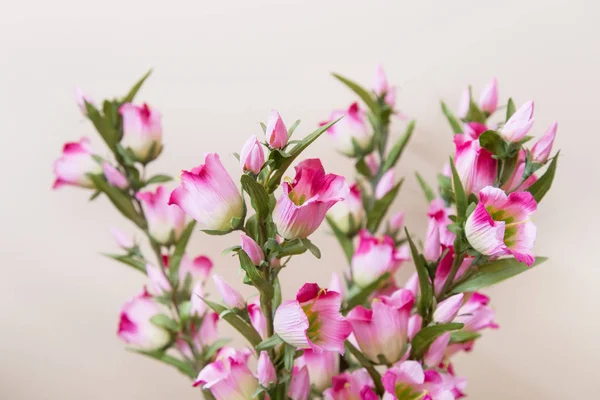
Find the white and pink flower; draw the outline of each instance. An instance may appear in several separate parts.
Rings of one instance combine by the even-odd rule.
[[[265,259],[264,253],[260,246],[249,236],[246,233],[242,232],[240,234],[241,242],[241,246],[242,250],[246,253],[254,264],[258,266]]]
[[[165,187],[161,185],[157,187],[155,192],[150,191],[137,193],[136,197],[141,202],[148,225],[149,232],[158,243],[165,244],[171,244],[178,241],[186,226],[186,220],[185,213],[179,208],[168,205],[169,196]]]
[[[241,218],[243,214],[243,204],[241,195],[237,187],[221,163],[219,157],[216,153],[210,153],[205,156],[205,163],[189,171],[183,171],[181,175],[181,184],[171,194],[168,204],[176,204],[189,215],[201,224],[202,229],[224,231],[231,230],[231,222],[233,218]]]
[[[453,244],[455,238],[455,234],[449,231],[446,227],[452,223],[449,217],[453,210],[445,207],[444,201],[441,199],[434,199],[431,203],[428,212],[429,222],[425,241],[424,252],[425,259],[429,261],[436,261],[442,253],[442,250],[449,247]]]
[[[500,187],[508,193],[515,191],[524,191],[532,185],[537,181],[537,177],[533,174],[526,179],[524,179],[525,170],[526,166],[526,151],[522,149],[519,153],[517,160],[517,164],[514,171],[509,179]]]
[[[183,284],[188,276],[189,276],[194,283],[198,282],[205,283],[213,267],[213,262],[209,257],[202,255],[196,257],[192,259],[186,253],[182,257],[179,267],[179,278],[180,284]]]
[[[524,138],[530,130],[533,125],[534,120],[533,116],[534,110],[534,105],[533,101],[528,101],[521,106],[509,119],[499,131],[500,135],[506,140],[510,142],[518,142]]]
[[[102,168],[103,172],[109,184],[116,187],[120,189],[126,189],[129,185],[127,178],[123,174],[123,173],[109,163],[107,162],[102,162]]]
[[[535,242],[537,230],[531,219],[531,215],[536,211],[537,203],[530,192],[513,192],[507,196],[503,190],[492,187],[485,187],[479,194],[479,202],[465,224],[465,231],[467,239],[473,248],[485,255],[496,257],[506,255],[512,255],[518,260],[525,263],[529,266],[535,262],[535,256],[532,251]]]
[[[548,160],[556,136],[557,128],[557,122],[553,122],[546,132],[544,134],[532,148],[531,151],[531,157],[532,161],[543,164]]]
[[[323,289],[314,283],[305,283],[299,291],[295,300],[285,301],[277,308],[274,318],[274,330],[286,343],[301,349],[311,349],[317,352],[325,351],[336,351],[343,355],[344,351],[344,341],[350,334],[352,329],[346,318],[339,312],[342,300],[341,294]]]
[[[342,232],[350,233],[361,225],[365,216],[365,211],[363,206],[360,188],[355,184],[350,187],[349,195],[344,200],[337,203],[329,210],[328,215]]]
[[[268,353],[265,351],[261,351],[259,357],[257,364],[257,377],[260,385],[266,388],[277,381],[277,377],[275,369],[273,364],[269,357]]]
[[[240,162],[241,168],[243,172],[249,171],[255,173],[253,174],[258,174],[262,168],[264,164],[265,160],[264,152],[256,136],[251,136],[245,143],[240,153]]]
[[[54,162],[54,173],[56,178],[52,188],[56,189],[66,185],[77,186],[87,188],[93,188],[94,184],[87,174],[101,174],[102,170],[101,166],[94,157],[90,143],[88,139],[84,137],[78,142],[69,142],[64,145],[61,157]]]
[[[306,159],[295,167],[296,175],[291,183],[286,182],[282,183],[283,194],[278,200],[273,212],[273,221],[276,225],[279,234],[286,239],[305,238],[314,232],[320,225],[324,219],[328,210],[336,203],[345,199],[349,193],[349,189],[343,177],[333,174],[326,174],[320,159]]]
[[[268,338],[267,321],[260,307],[260,302],[258,296],[253,299],[248,303],[247,308],[248,313],[250,321],[252,325],[263,339]]]
[[[150,319],[162,312],[161,308],[144,289],[142,293],[129,300],[123,307],[121,311],[118,332],[119,338],[135,348],[146,350],[155,350],[160,349],[167,345],[170,340],[170,333],[164,329],[153,324]]]
[[[332,378],[331,387],[327,389],[323,392],[324,400],[375,400],[379,399],[374,390],[375,386],[371,377],[365,369],[359,369],[351,372],[345,372]]]
[[[307,400],[310,394],[310,383],[308,370],[305,366],[303,367],[299,367],[295,366],[292,371],[292,375],[288,391],[288,395],[291,400]]]
[[[287,129],[284,122],[279,114],[276,110],[272,110],[269,115],[268,120],[266,126],[266,135],[267,141],[271,148],[280,149],[286,146],[289,138]]]
[[[232,287],[218,274],[213,274],[213,280],[218,291],[223,301],[229,308],[236,309],[242,309],[246,308],[246,303],[242,295]]]
[[[297,359],[296,363],[298,367],[307,366],[311,384],[319,391],[322,391],[331,386],[332,383],[331,378],[339,373],[340,365],[340,357],[337,351],[326,351],[318,352],[311,349],[305,349],[303,355]]]
[[[131,150],[137,161],[146,163],[156,158],[160,153],[162,149],[162,137],[161,114],[156,110],[151,108],[146,104],[140,106],[129,103],[121,105],[119,111],[123,118],[123,137],[120,144],[125,148]]]
[[[496,178],[497,170],[497,162],[490,152],[480,146],[478,138],[482,132],[481,129],[471,129],[468,124],[464,126],[466,133],[454,135],[454,140],[456,151],[454,162],[458,175],[467,194],[474,193],[476,194],[485,187],[493,184]]]
[[[497,79],[493,78],[486,86],[481,92],[479,101],[479,105],[480,109],[488,114],[494,113],[497,107],[498,101],[498,96]]]
[[[373,135],[372,131],[369,127],[365,111],[359,108],[359,104],[356,102],[349,106],[348,110],[334,110],[331,115],[329,120],[320,124],[324,125],[341,117],[343,118],[327,130],[327,133],[332,140],[337,150],[349,156],[354,156],[356,152],[356,147],[362,151],[366,150],[370,147]]]
[[[437,323],[447,323],[453,320],[457,315],[463,303],[464,293],[459,293],[448,298],[438,304],[435,310],[433,318]]]
[[[385,172],[379,181],[375,189],[375,197],[377,200],[381,199],[389,192],[393,189],[396,184],[395,172],[391,169]]]
[[[471,332],[476,332],[486,328],[497,329],[498,325],[494,322],[495,314],[494,310],[489,305],[489,297],[479,292],[473,292],[460,308],[454,321],[455,322],[463,323],[464,325],[462,329]]]

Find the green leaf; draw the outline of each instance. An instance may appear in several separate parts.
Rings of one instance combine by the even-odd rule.
[[[347,340],[344,343],[346,350],[354,356],[357,360],[368,372],[372,379],[375,384],[376,388],[378,394],[383,394],[384,390],[381,380],[381,377],[379,373],[375,368],[372,362],[365,357],[363,353],[359,350]]]
[[[93,182],[96,189],[101,191],[106,194],[109,199],[113,204],[121,213],[124,216],[133,222],[139,227],[144,228],[146,223],[144,219],[138,214],[131,201],[130,197],[119,189],[109,184],[102,175],[92,175],[88,175]]]
[[[506,154],[508,149],[505,140],[500,136],[498,132],[491,130],[485,130],[479,137],[479,142],[482,147],[489,151],[493,154],[500,157],[504,157]]]
[[[475,272],[468,276],[464,281],[460,281],[451,288],[451,293],[472,292],[496,284],[530,269],[546,261],[547,257],[537,257],[534,263],[530,268],[525,264],[520,262],[513,258],[502,259],[491,261],[476,268]]]
[[[250,258],[244,250],[240,250],[238,253],[241,268],[246,272],[247,276],[255,287],[260,291],[261,295],[261,299],[265,298],[270,301],[273,298],[274,292],[273,286],[261,275],[259,271]]]
[[[159,174],[152,177],[145,182],[145,185],[168,182],[174,179],[171,176]]]
[[[512,115],[516,112],[516,107],[514,102],[512,98],[509,98],[507,105],[506,112],[506,121],[508,121]]]
[[[512,176],[518,164],[519,156],[519,152],[515,152],[513,156],[500,161],[504,164],[501,169],[503,174],[499,177],[499,185],[501,186],[508,182]]]
[[[556,170],[558,158],[560,152],[558,152],[551,162],[545,173],[532,185],[528,188],[526,190],[530,192],[538,203],[542,200],[551,187],[553,182]]]
[[[451,343],[455,344],[460,343],[464,343],[472,341],[477,339],[482,335],[476,332],[462,331],[456,331],[451,334],[450,344]]]
[[[287,344],[285,345],[284,354],[284,368],[289,371],[291,371],[293,367],[293,363],[296,355],[296,348],[291,345]]]
[[[431,306],[433,298],[433,290],[429,278],[429,274],[428,270],[409,233],[408,232],[407,228],[405,228],[405,232],[411,251],[412,256],[418,276],[419,280],[420,294],[417,306],[419,314],[425,318],[427,315]]]
[[[270,210],[269,205],[269,196],[266,191],[264,187],[248,175],[242,175],[240,180],[242,185],[243,189],[247,192],[251,199],[251,203],[257,214],[258,221],[264,221]]]
[[[382,173],[390,169],[394,167],[397,162],[402,154],[411,137],[415,127],[416,122],[413,120],[408,125],[405,132],[398,140],[394,145],[385,159],[383,163]]]
[[[308,239],[304,238],[305,239],[301,239],[301,240],[303,244],[313,255],[315,257],[318,259],[322,258],[321,257],[321,252],[319,248],[315,245]]]
[[[291,126],[288,130],[288,138],[291,138],[294,132],[301,122],[301,120],[296,120]]]
[[[466,118],[468,121],[472,121],[481,123],[485,123],[487,118],[486,114],[481,110],[473,100],[471,95],[471,97],[468,114],[467,114]]]
[[[462,328],[465,325],[461,323],[448,323],[446,324],[440,324],[426,327],[422,329],[416,334],[411,343],[412,348],[411,351],[411,359],[421,359],[434,340],[441,335],[446,332],[458,330]]]
[[[347,305],[345,310],[348,311],[356,307],[356,306],[364,304],[370,295],[388,281],[391,275],[388,271],[374,281],[368,285],[363,288],[359,288],[358,286],[354,286],[359,290],[350,293],[346,300]]]
[[[116,151],[116,146],[118,139],[119,135],[117,131],[112,125],[111,121],[107,118],[103,117],[100,113],[95,107],[95,106],[85,101],[86,111],[86,116],[92,123],[104,141],[111,150]]]
[[[253,326],[236,314],[232,312],[224,313],[229,310],[221,305],[210,301],[204,298],[201,299],[207,304],[207,306],[214,311],[219,314],[220,318],[225,320],[235,329],[251,343],[253,347],[258,345],[262,340],[260,336]]]
[[[260,125],[263,131],[263,133],[267,134],[266,133],[266,128],[267,128],[265,123],[261,122],[260,121]]]
[[[364,176],[368,178],[372,178],[372,174],[370,169],[366,163],[364,157],[361,157],[355,164],[355,168],[357,172]]]
[[[272,302],[272,306],[273,310],[276,310],[282,302],[282,298],[281,287],[278,277],[275,277],[274,281],[273,282],[274,292],[274,296]]]
[[[283,341],[277,334],[274,334],[274,335],[264,340],[254,348],[258,351],[267,350],[272,348],[284,342]]]
[[[333,232],[341,246],[347,259],[348,263],[350,263],[354,252],[354,248],[353,243],[351,238],[349,237],[342,231],[340,229],[331,218],[327,216],[326,219]]]
[[[128,348],[128,350],[157,360],[172,366],[178,369],[182,373],[195,380],[197,373],[192,366],[183,361],[162,352],[155,352],[147,351],[136,349]]]
[[[209,362],[212,358],[217,352],[220,349],[232,340],[229,338],[220,338],[206,347],[204,349],[202,353],[204,362]]]
[[[146,80],[151,74],[153,70],[151,69],[142,76],[130,90],[126,96],[122,99],[122,103],[131,103]]]
[[[281,161],[279,167],[270,180],[268,188],[268,192],[271,193],[276,189],[287,169],[300,154],[304,150],[326,131],[343,117],[341,117],[320,127],[302,140],[289,152],[289,156]]]
[[[459,119],[454,115],[443,101],[442,100],[441,105],[442,110],[446,117],[452,129],[454,134],[462,133],[463,131],[462,125]]]
[[[277,244],[281,250],[277,250],[277,255],[279,259],[286,256],[297,255],[302,254],[308,250],[301,239],[295,239],[290,241],[286,240],[282,245]],[[271,238],[267,243],[273,245],[269,247],[277,248],[273,242],[277,240]]]
[[[195,220],[192,220],[187,226],[183,232],[179,240],[176,244],[173,253],[169,259],[169,274],[171,283],[179,282],[179,267],[187,246],[190,238],[193,232],[196,222]]]
[[[385,215],[396,197],[402,184],[405,179],[401,179],[385,196],[380,199],[376,200],[373,206],[369,211],[367,215],[367,229],[371,232],[375,232],[378,228]]]
[[[453,184],[455,198],[457,210],[457,216],[459,219],[459,221],[463,221],[465,217],[466,213],[467,203],[467,197],[455,166],[454,162],[452,158],[450,158],[450,165],[452,170]]]
[[[103,253],[103,255],[110,258],[118,261],[132,267],[137,270],[146,275],[146,268],[144,260],[139,260],[127,255],[121,255],[107,254]]]
[[[151,323],[158,327],[166,329],[170,331],[175,332],[179,331],[180,327],[178,323],[164,314],[157,314],[150,319]]]
[[[433,201],[436,197],[436,196],[433,190],[421,176],[418,172],[415,172],[415,174],[420,186],[423,191],[428,202],[429,202]]]
[[[360,97],[370,110],[375,114],[379,114],[379,106],[376,101],[373,95],[368,91],[358,84],[336,73],[332,73],[332,75]]]

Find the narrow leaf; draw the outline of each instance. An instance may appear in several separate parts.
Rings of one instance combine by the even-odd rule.
[[[544,174],[532,185],[527,189],[534,197],[538,203],[543,199],[545,195],[550,189],[553,182],[556,170],[559,154],[558,152],[552,160],[548,168]]]
[[[358,95],[372,112],[377,115],[379,112],[379,107],[372,94],[361,86],[353,81],[335,73],[331,74],[341,82]]]
[[[313,254],[313,256],[320,260],[321,256],[321,252],[319,248],[315,245],[308,239],[304,238],[306,239],[302,239],[302,242],[305,247]]]
[[[224,313],[229,310],[221,305],[210,301],[204,298],[201,298],[211,309],[219,314],[221,318],[225,320],[235,329],[251,343],[253,347],[258,345],[262,340],[260,336],[256,330],[247,322],[239,316],[232,312]]]
[[[378,228],[384,217],[397,195],[402,184],[405,179],[401,179],[382,199],[376,200],[372,208],[367,215],[367,229],[371,232],[375,232]]]
[[[152,352],[136,349],[127,348],[128,350],[157,360],[172,366],[178,369],[182,373],[195,380],[197,373],[192,366],[181,360],[161,352]]]
[[[106,194],[115,207],[127,218],[143,229],[145,225],[145,221],[137,212],[133,205],[129,196],[107,182],[103,176],[99,175],[92,175],[88,175],[93,182],[97,190],[99,190]]]
[[[168,182],[174,179],[172,177],[167,175],[163,175],[159,174],[152,177],[145,182],[145,185],[149,185],[151,184]]]
[[[433,294],[432,286],[429,279],[429,273],[427,268],[423,261],[423,259],[417,249],[406,227],[405,228],[405,232],[411,251],[411,253],[419,279],[420,294],[417,306],[420,316],[426,317],[432,304]]]
[[[302,120],[296,120],[290,127],[288,130],[288,138],[291,138],[294,132],[299,125],[301,121]]]
[[[411,359],[421,359],[434,340],[445,332],[454,331],[462,328],[464,324],[460,323],[448,323],[446,324],[440,324],[426,327],[422,329],[416,334],[411,343],[412,346],[411,351]]]
[[[383,164],[382,172],[385,172],[390,169],[394,167],[402,154],[412,135],[415,127],[416,122],[413,120],[408,125],[405,132],[398,140],[393,146]]]
[[[270,211],[269,206],[269,197],[264,187],[248,175],[242,175],[240,180],[242,185],[243,189],[247,192],[251,199],[252,206],[255,210],[257,214],[257,218],[261,221],[264,220]]]
[[[451,334],[450,344],[451,343],[456,344],[469,342],[477,339],[482,335],[476,332],[462,331],[456,331]]]
[[[420,186],[423,191],[428,202],[430,202],[434,200],[436,196],[433,190],[421,176],[418,172],[415,172],[416,177]]]
[[[274,294],[274,290],[271,284],[261,275],[259,271],[250,258],[244,250],[240,250],[238,253],[241,268],[246,272],[247,276],[255,287],[260,291],[261,295],[261,299],[266,298],[267,300],[271,300]]]
[[[150,322],[156,326],[175,332],[179,331],[179,324],[175,321],[167,316],[163,314],[157,314],[151,318]]]
[[[463,131],[462,125],[459,119],[454,115],[443,101],[442,100],[441,105],[442,110],[446,117],[452,129],[454,134],[462,133]]]
[[[350,293],[346,300],[347,305],[346,307],[346,311],[349,311],[359,305],[364,304],[371,294],[381,287],[384,283],[388,282],[391,275],[387,272],[368,285],[362,288],[355,287],[359,290],[354,293]]]
[[[183,232],[179,240],[175,246],[173,253],[169,259],[169,271],[170,279],[172,283],[179,282],[179,270],[180,264],[190,238],[193,232],[196,222],[195,220],[192,220],[187,226]]]
[[[152,73],[152,69],[150,69],[147,73],[142,76],[130,90],[128,94],[123,98],[122,103],[131,103],[146,80],[151,74]]]
[[[516,112],[516,106],[512,98],[509,98],[507,105],[506,114],[506,121],[508,121],[512,115]]]
[[[341,246],[347,259],[348,263],[350,263],[354,252],[354,246],[351,238],[349,237],[342,231],[340,229],[330,217],[326,217],[326,219],[333,232]]]
[[[132,267],[137,270],[146,275],[146,268],[145,263],[141,260],[136,259],[130,256],[125,255],[103,254],[105,256],[118,261]]]
[[[284,342],[283,341],[277,334],[274,334],[274,335],[264,340],[255,347],[257,351],[267,350],[272,348]]]
[[[457,209],[457,217],[462,221],[465,217],[467,205],[467,198],[461,181],[452,158],[450,158],[450,164],[452,171],[453,182],[454,192]]]
[[[359,351],[356,347],[346,340],[344,343],[346,350],[354,356],[357,360],[368,372],[376,386],[377,393],[381,395],[384,390],[379,372],[374,367],[373,363],[366,358],[361,351]]]

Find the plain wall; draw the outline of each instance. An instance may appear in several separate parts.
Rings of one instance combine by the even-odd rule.
[[[0,4],[0,88],[2,195],[0,202],[2,273],[0,280],[0,399],[193,399],[201,396],[186,379],[170,368],[126,351],[115,335],[121,303],[139,291],[145,280],[137,273],[98,254],[117,250],[108,231],[112,225],[134,232],[104,198],[88,203],[90,192],[76,189],[50,190],[53,179],[52,164],[64,142],[88,135],[102,155],[108,155],[88,122],[79,115],[72,92],[78,85],[96,99],[123,94],[151,66],[156,70],[139,96],[164,114],[165,151],[150,171],[174,174],[202,163],[204,151],[218,151],[232,175],[238,175],[238,164],[229,154],[239,150],[249,134],[262,134],[258,123],[275,107],[288,123],[302,119],[297,135],[305,135],[329,115],[330,109],[346,107],[355,97],[328,74],[335,71],[371,86],[377,62],[384,65],[391,81],[399,86],[398,104],[404,113],[418,121],[415,135],[396,172],[407,179],[393,210],[406,210],[408,228],[422,238],[425,234],[427,205],[414,178],[415,169],[432,182],[453,149],[452,136],[438,104],[442,98],[455,108],[462,90],[469,83],[477,93],[494,75],[499,78],[501,102],[512,96],[518,104],[533,98],[536,103],[534,134],[540,136],[553,120],[559,120],[556,148],[563,149],[554,187],[534,216],[539,230],[536,252],[551,258],[546,264],[489,290],[500,330],[486,332],[473,353],[457,358],[456,370],[469,378],[468,392],[473,399],[545,399],[600,398],[596,377],[600,359],[598,310],[600,271],[598,261],[599,132],[597,127],[600,60],[599,53],[599,7],[596,1],[302,1],[80,1],[69,0],[37,1],[3,0]],[[289,298],[305,279],[327,284],[332,270],[342,271],[345,262],[335,240],[323,229],[311,238],[322,248],[324,258],[298,257],[283,274],[284,292]],[[191,240],[190,253],[211,255],[217,272],[233,281],[239,277],[233,258],[221,256],[221,249],[237,243],[237,236],[208,237],[198,233]],[[335,153],[327,138],[322,138],[305,155],[322,157],[329,171],[352,175],[352,162]],[[406,123],[396,120],[392,133],[399,136]],[[403,277],[413,268],[404,266]]]

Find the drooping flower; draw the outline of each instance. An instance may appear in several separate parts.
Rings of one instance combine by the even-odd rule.
[[[269,115],[268,120],[266,126],[266,135],[267,141],[272,148],[279,149],[284,148],[288,141],[288,131],[280,115],[276,110],[272,110]]]
[[[171,194],[168,204],[176,204],[194,219],[201,224],[202,229],[225,231],[231,229],[231,222],[233,218],[241,218],[243,214],[243,205],[241,195],[237,187],[221,163],[219,157],[216,153],[210,153],[205,156],[205,163],[189,171],[183,171],[181,177],[181,184]]]
[[[137,161],[146,163],[156,158],[160,153],[162,149],[162,137],[161,114],[156,110],[151,108],[146,104],[139,106],[129,103],[125,103],[120,107],[119,111],[123,118],[123,137],[120,144],[125,148],[131,150]]]
[[[379,200],[383,198],[386,194],[392,190],[396,184],[395,179],[395,175],[393,169],[391,169],[384,173],[377,185],[375,189],[375,198]]]
[[[359,243],[351,262],[352,276],[355,283],[363,288],[373,282],[386,272],[392,272],[399,267],[402,261],[407,260],[406,252],[402,248],[396,249],[394,241],[390,236],[386,235],[379,237],[372,236],[365,228],[359,232]]]
[[[335,110],[332,112],[329,120],[321,124],[324,125],[341,117],[343,118],[327,130],[327,133],[332,140],[334,145],[338,151],[349,156],[355,156],[357,146],[360,151],[366,151],[371,145],[373,134],[368,124],[365,111],[359,108],[359,104],[356,102],[349,106],[348,110]]]
[[[257,365],[257,377],[259,382],[261,386],[265,387],[269,387],[273,383],[277,382],[277,377],[275,369],[266,351],[261,351],[259,357]]]
[[[534,105],[533,101],[528,101],[521,106],[509,119],[499,131],[500,135],[506,140],[510,142],[518,142],[526,136],[533,124],[534,120],[533,115],[534,109]]]
[[[332,207],[327,214],[341,231],[345,233],[350,233],[361,225],[365,215],[360,188],[355,184],[350,187],[349,195],[344,200],[339,202]]]
[[[240,164],[243,172],[248,171],[258,174],[262,168],[264,164],[265,160],[264,152],[256,136],[251,136],[245,143],[240,153]]]
[[[443,199],[434,199],[431,203],[428,212],[429,222],[425,241],[424,254],[427,261],[435,261],[440,257],[443,248],[451,247],[455,238],[455,234],[449,231],[446,227],[452,223],[449,216],[452,212],[450,209],[446,208]]]
[[[107,162],[102,162],[102,168],[103,172],[109,184],[118,188],[122,189],[126,189],[129,185],[127,178],[116,168]]]
[[[54,163],[54,173],[56,178],[52,188],[56,189],[65,185],[77,186],[87,188],[93,188],[94,184],[87,174],[99,174],[103,172],[101,166],[94,158],[89,140],[84,137],[78,142],[68,142],[63,146],[62,155]]]
[[[145,216],[148,222],[148,228],[150,233],[155,240],[162,244],[171,244],[178,241],[186,226],[186,220],[185,213],[179,208],[168,205],[169,195],[163,185],[157,187],[155,192],[148,191],[144,192],[138,192],[136,197],[142,204]]]
[[[489,297],[478,292],[472,293],[459,310],[457,316],[453,321],[465,324],[462,329],[471,332],[476,332],[486,328],[498,329],[498,325],[494,322],[495,314],[494,310],[489,305]]]
[[[370,310],[360,306],[355,307],[348,315],[348,320],[352,326],[352,330],[361,349],[366,356],[373,361],[378,363],[381,355],[389,363],[396,362],[403,356],[408,337],[408,323],[415,297],[409,290],[399,289],[390,296],[382,296],[372,301]]]
[[[230,308],[244,309],[246,307],[246,303],[244,299],[241,294],[232,287],[218,274],[213,274],[213,280],[218,291],[224,303]]]
[[[332,386],[323,392],[324,400],[376,400],[380,397],[376,395],[374,390],[375,386],[368,372],[364,368],[349,372],[345,372],[332,378]]]
[[[220,350],[215,361],[209,364],[201,370],[196,379],[194,386],[202,385],[203,389],[209,389],[216,400],[251,399],[254,395],[259,386],[259,382],[249,369],[247,364],[250,353],[249,351],[241,351],[226,347]]]
[[[307,367],[294,367],[292,373],[291,381],[289,386],[288,395],[291,400],[307,400],[310,393],[310,383],[308,371]]]
[[[283,194],[278,200],[273,212],[273,221],[276,225],[279,234],[286,239],[305,238],[314,232],[321,224],[327,212],[333,205],[347,197],[349,189],[343,177],[333,174],[326,174],[320,159],[307,159],[295,166],[296,176],[291,183],[286,182],[282,183]]]
[[[531,149],[531,155],[532,161],[543,164],[548,160],[556,134],[557,130],[557,123],[555,120],[551,125],[545,133]]]
[[[536,260],[532,251],[536,237],[536,227],[530,218],[537,208],[537,203],[530,192],[513,192],[507,196],[503,190],[492,187],[485,187],[479,194],[479,202],[472,214],[468,217],[465,227],[465,231],[467,239],[473,248],[485,255],[492,256],[512,255],[518,260],[525,263],[529,266]]]
[[[493,78],[483,90],[482,90],[479,101],[479,106],[481,110],[489,114],[493,114],[497,107],[498,99],[497,79]]]
[[[296,363],[299,367],[306,366],[309,374],[311,384],[313,384],[318,391],[323,391],[332,384],[331,378],[339,373],[339,368],[340,357],[338,353],[334,351],[327,351],[317,352],[310,349],[305,349],[303,355],[297,359]]]
[[[326,350],[344,353],[344,341],[349,335],[352,329],[350,325],[340,312],[342,298],[340,294],[326,289],[321,289],[316,283],[305,283],[299,291],[295,300],[285,301],[277,308],[274,318],[274,330],[284,341],[300,349],[311,349],[317,352]]]
[[[249,236],[243,232],[240,232],[241,243],[241,247],[244,252],[248,255],[253,263],[258,266],[264,259],[264,253],[259,245]]]
[[[133,347],[146,350],[156,350],[161,348],[168,344],[170,340],[170,333],[164,329],[153,324],[150,319],[161,313],[161,308],[144,289],[142,293],[129,300],[123,307],[121,311],[118,332],[118,337]]]
[[[112,227],[110,231],[117,245],[123,249],[127,250],[132,248],[135,246],[135,242],[132,236],[126,234],[117,228]]]
[[[471,193],[477,193],[483,188],[493,184],[496,178],[497,170],[497,162],[492,156],[490,152],[480,146],[478,138],[468,134],[457,134],[453,136],[456,149],[455,162],[456,169],[465,191],[467,195]]]

